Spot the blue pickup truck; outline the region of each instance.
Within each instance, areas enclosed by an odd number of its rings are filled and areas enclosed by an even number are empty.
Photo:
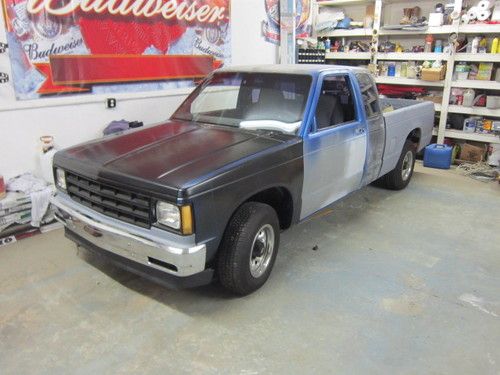
[[[165,123],[86,143],[58,152],[54,159],[54,174],[58,191],[52,202],[56,207],[58,220],[65,224],[65,235],[82,247],[106,257],[122,267],[170,287],[191,287],[209,283],[216,277],[224,287],[237,294],[245,295],[261,287],[268,279],[278,252],[280,233],[350,193],[376,181],[390,189],[404,189],[412,177],[416,153],[430,142],[434,119],[433,103],[399,99],[379,99],[375,82],[366,69],[327,65],[274,65],[222,68],[204,79]]]

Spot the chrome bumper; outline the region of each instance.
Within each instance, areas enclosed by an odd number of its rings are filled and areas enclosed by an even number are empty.
[[[97,247],[122,257],[174,276],[185,277],[199,273],[205,270],[206,248],[204,244],[198,245],[194,244],[190,245],[175,242],[170,239],[163,241],[155,237],[124,230],[121,223],[115,226],[111,222],[115,219],[109,218],[99,218],[100,214],[93,215],[91,210],[84,207],[78,210],[78,204],[59,193],[51,199],[51,203],[56,207],[56,219],[62,223],[69,230]],[[167,237],[175,237],[170,233],[165,233]]]

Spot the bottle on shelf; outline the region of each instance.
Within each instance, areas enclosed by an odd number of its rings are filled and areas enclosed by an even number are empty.
[[[472,89],[466,89],[463,94],[463,100],[462,105],[466,107],[472,107],[473,105],[474,100],[475,96],[475,91]]]
[[[432,52],[432,47],[434,40],[434,38],[431,34],[427,35],[425,39],[424,52]]]
[[[443,52],[443,48],[442,41],[440,40],[436,40],[434,50],[435,53],[441,53]]]
[[[498,51],[498,45],[499,41],[498,37],[495,37],[492,42],[492,44],[491,48],[490,53],[494,54],[500,51]]]

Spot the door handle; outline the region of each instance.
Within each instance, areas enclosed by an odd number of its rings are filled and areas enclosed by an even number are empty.
[[[365,133],[365,129],[363,128],[356,128],[355,131],[356,134],[363,134]]]

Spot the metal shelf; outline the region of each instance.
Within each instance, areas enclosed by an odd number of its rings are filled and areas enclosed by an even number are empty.
[[[327,52],[325,56],[326,59],[349,60],[370,60],[371,56],[370,52]]]
[[[444,81],[426,81],[418,79],[412,79],[400,77],[376,77],[375,79],[376,83],[385,84],[403,85],[418,86],[427,86],[440,87],[444,87]]]
[[[458,30],[454,25],[444,25],[439,27],[429,27],[425,30],[394,30],[384,29],[382,25],[379,31],[379,35],[401,35],[405,36],[412,35],[440,34],[449,34]]]
[[[458,28],[458,33],[480,34],[496,33],[500,34],[500,24],[466,24],[468,25],[461,24]]]
[[[474,141],[500,144],[500,137],[493,134],[471,133],[464,132],[459,130],[454,130],[446,129],[445,132],[445,137],[459,139]]]
[[[485,107],[467,107],[456,105],[449,105],[448,108],[448,112],[451,113],[457,113],[475,115],[483,116],[500,117],[500,109],[489,109]]]
[[[448,60],[449,56],[448,54],[440,53],[417,53],[399,52],[401,53],[395,52],[389,53],[377,53],[377,60],[400,60],[407,61],[405,60],[412,61],[427,61],[444,60],[442,61]]]
[[[451,87],[470,88],[484,89],[491,90],[500,90],[500,83],[495,81],[477,80],[458,80],[456,81],[452,81],[451,83]]]
[[[477,54],[469,53],[456,53],[455,56],[455,61],[458,62],[466,61],[479,62],[500,62],[500,54],[482,53],[481,54],[475,53]]]
[[[321,33],[317,35],[320,37],[360,37],[358,36],[371,37],[372,35],[373,29],[371,28],[358,28],[356,29],[339,29],[331,31],[326,33]]]

